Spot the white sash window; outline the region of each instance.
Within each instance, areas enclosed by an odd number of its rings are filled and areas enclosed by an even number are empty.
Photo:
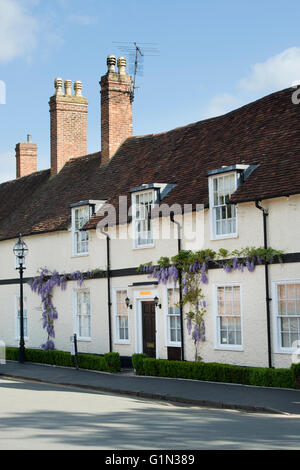
[[[128,310],[126,304],[127,290],[120,290],[115,290],[115,303],[116,325],[116,338],[117,342],[124,342],[128,343],[129,339],[129,331]]]
[[[88,254],[89,248],[89,244],[88,231],[81,230],[88,221],[90,217],[90,210],[89,206],[81,206],[83,207],[74,208],[73,211],[72,223],[73,241],[73,255],[84,255]]]
[[[176,346],[181,346],[181,323],[180,318],[179,295],[179,289],[173,289],[168,289],[168,307],[167,320],[168,340],[168,344],[172,345],[176,344]]]
[[[89,290],[75,290],[75,331],[78,335],[78,339],[83,340],[91,340],[91,317],[90,298],[90,294]]]
[[[285,281],[276,283],[276,292],[275,296],[276,300],[276,306],[275,304],[277,320],[276,319],[278,337],[279,349],[283,351],[290,352],[295,348],[297,348],[300,341],[300,281]]]
[[[239,285],[216,286],[216,310],[217,327],[216,331],[217,337],[217,347],[228,349],[242,349],[242,332],[241,309],[241,289]]]
[[[134,240],[134,244],[135,248],[143,248],[153,246],[153,229],[151,217],[151,211],[153,207],[154,203],[154,193],[152,190],[139,193],[133,195],[133,220]]]
[[[225,174],[221,176],[213,177],[210,180],[210,200],[211,222],[211,234],[213,239],[226,238],[237,236],[237,219],[236,206],[233,204],[229,204],[231,196],[235,191],[237,187],[237,176],[234,172],[229,174]]]

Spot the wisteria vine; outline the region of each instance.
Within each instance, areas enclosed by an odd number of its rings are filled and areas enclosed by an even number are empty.
[[[58,317],[58,313],[56,308],[53,303],[53,289],[56,287],[60,287],[62,291],[66,290],[67,282],[70,281],[77,281],[78,286],[81,287],[85,279],[92,279],[99,270],[91,271],[84,273],[76,271],[68,275],[66,274],[59,274],[55,269],[53,272],[46,268],[41,268],[38,276],[37,276],[28,282],[32,291],[40,295],[42,302],[42,327],[47,331],[47,341],[41,345],[42,349],[47,350],[55,350],[55,345],[54,341],[55,335],[54,322]]]
[[[177,285],[181,275],[183,291],[182,303],[189,306],[190,310],[186,315],[188,334],[192,337],[195,347],[195,360],[201,360],[198,349],[200,342],[205,342],[205,323],[204,319],[207,305],[200,285],[208,283],[208,268],[210,263],[216,267],[223,268],[226,273],[230,273],[237,270],[242,272],[246,269],[250,272],[254,272],[256,265],[260,265],[277,261],[282,262],[283,252],[270,247],[266,249],[262,247],[257,248],[252,247],[238,250],[229,251],[225,249],[221,249],[217,252],[209,249],[194,252],[189,250],[182,250],[176,255],[171,258],[165,257],[161,257],[154,267],[152,262],[141,265],[138,269],[141,272],[155,278],[159,283],[165,284],[172,282]]]

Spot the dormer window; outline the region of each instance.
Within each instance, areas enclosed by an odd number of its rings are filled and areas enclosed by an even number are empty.
[[[237,225],[236,206],[229,203],[231,196],[235,191],[237,187],[237,182],[236,173],[231,173],[211,178],[210,191],[210,201],[212,224],[212,238],[216,239],[219,238],[237,236]]]
[[[142,191],[144,192],[135,193],[132,195],[133,201],[133,228],[134,248],[145,248],[152,247],[154,243],[153,236],[153,226],[151,218],[151,211],[153,207],[154,203],[154,190]]]
[[[155,208],[159,208],[160,203],[166,198],[171,191],[175,188],[176,184],[164,183],[152,183],[148,184],[143,184],[137,187],[131,188],[132,198],[132,219],[134,248],[138,249],[143,248],[149,248],[154,247],[153,222],[151,218],[151,213]]]
[[[87,230],[83,230],[84,226],[88,222],[92,215],[94,215],[106,201],[104,200],[87,200],[76,203],[70,205],[72,212],[72,225],[71,229],[72,233],[72,256],[84,256],[88,255],[89,251],[89,235]]]
[[[72,220],[73,250],[73,256],[83,255],[87,255],[89,250],[89,240],[88,231],[82,230],[84,226],[88,221],[90,217],[90,207],[88,206],[79,207],[73,208]]]
[[[235,205],[230,203],[231,196],[236,190],[252,173],[259,166],[257,165],[236,164],[236,165],[227,166],[214,170],[208,172],[209,182],[209,200],[211,227],[211,239],[213,240],[237,237],[237,210]]]

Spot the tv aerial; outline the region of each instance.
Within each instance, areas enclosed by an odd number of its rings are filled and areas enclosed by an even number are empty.
[[[133,78],[131,97],[131,102],[134,102],[135,90],[139,88],[136,84],[136,80],[137,76],[143,76],[144,56],[158,56],[159,54],[156,43],[139,43],[139,45],[135,42],[114,42],[117,46],[120,51],[127,57],[129,66],[129,71]]]

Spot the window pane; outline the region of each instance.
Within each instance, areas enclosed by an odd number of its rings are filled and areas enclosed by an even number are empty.
[[[218,296],[219,334],[219,340],[220,344],[237,345],[242,345],[241,334],[241,321],[240,286],[226,286],[224,287],[218,287],[217,298]]]
[[[116,303],[117,325],[117,336],[119,340],[128,340],[129,338],[128,319],[128,312],[126,304],[127,291],[125,290],[118,290],[116,293]]]
[[[294,300],[288,300],[287,303],[287,314],[290,315],[295,315],[296,313],[296,304]]]
[[[287,313],[286,310],[286,301],[284,300],[279,300],[278,307],[279,316],[280,315],[285,315]]]
[[[81,231],[84,225],[88,222],[90,213],[89,211],[89,207],[83,207],[81,208],[75,209],[75,226],[74,237],[75,243],[74,241],[75,253],[77,254],[88,253],[88,231]]]
[[[281,299],[286,299],[286,285],[278,285],[278,298]]]
[[[90,303],[90,293],[86,291],[77,291],[77,309],[78,327],[78,331],[79,337],[86,338],[91,338],[91,326]]]
[[[295,299],[295,295],[296,291],[295,288],[295,284],[287,284],[286,288],[287,294],[287,298],[290,300]]]
[[[213,192],[214,208],[211,209],[215,211],[215,229],[216,235],[224,235],[234,233],[236,232],[236,210],[235,205],[229,204],[231,194],[235,191],[236,187],[236,182],[235,175],[228,175],[213,179]],[[219,221],[223,221],[220,224]]]
[[[148,245],[153,243],[152,228],[151,212],[153,205],[153,199],[152,190],[135,196],[135,203],[136,207],[135,216],[135,235],[136,245],[139,246]]]
[[[169,340],[172,342],[181,342],[181,330],[180,313],[180,309],[178,305],[179,301],[179,289],[168,289],[168,320]]]
[[[179,289],[168,289],[168,312],[171,316],[172,315],[180,314],[179,299]]]

